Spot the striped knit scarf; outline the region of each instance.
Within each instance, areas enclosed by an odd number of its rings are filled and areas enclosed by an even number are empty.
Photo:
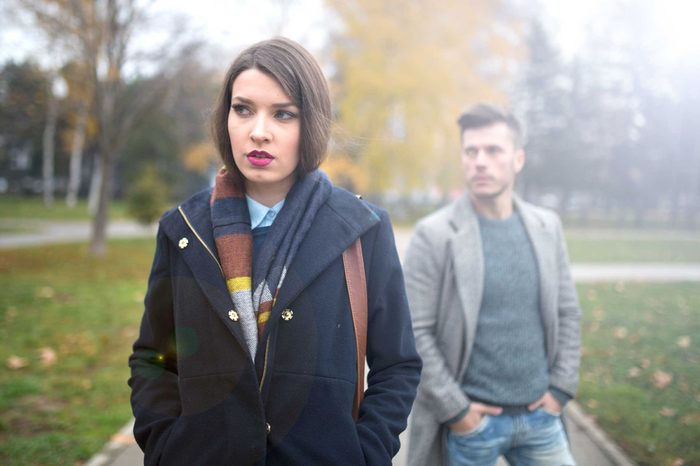
[[[250,220],[245,193],[236,187],[232,177],[224,168],[217,175],[211,199],[211,216],[216,246],[228,289],[241,322],[243,331],[251,356],[255,359],[256,350],[278,293],[284,281],[286,272],[294,257],[318,210],[330,195],[332,184],[322,172],[315,171],[298,180],[287,195],[284,206],[272,225],[256,259],[256,263],[252,264],[253,241]]]

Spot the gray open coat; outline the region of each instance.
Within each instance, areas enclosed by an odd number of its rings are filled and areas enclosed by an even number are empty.
[[[419,389],[410,420],[409,466],[445,464],[444,446],[446,422],[466,407],[469,401],[459,385],[467,368],[474,339],[482,297],[484,274],[484,261],[478,220],[467,194],[456,201],[427,217],[418,223],[405,258],[404,271],[417,348],[423,360],[423,370]],[[559,219],[554,213],[516,199],[515,207],[520,214],[534,249],[540,278],[540,303],[550,375],[550,385],[572,396],[576,393],[580,355],[580,310],[575,288],[571,278],[565,243]]]

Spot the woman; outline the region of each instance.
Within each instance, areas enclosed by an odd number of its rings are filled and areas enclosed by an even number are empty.
[[[415,349],[401,271],[387,213],[332,185],[317,168],[326,154],[331,118],[329,91],[319,66],[307,51],[289,39],[277,38],[256,44],[243,51],[229,68],[213,117],[213,136],[225,166],[218,175],[213,189],[197,194],[161,218],[140,333],[130,358],[134,434],[145,455],[146,464],[178,465],[259,464],[389,465],[399,447],[398,434],[404,430],[419,379],[421,363]],[[356,421],[353,417],[353,397],[358,375],[355,338],[341,255],[359,237],[362,245],[368,297],[367,359],[370,369],[367,389]]]

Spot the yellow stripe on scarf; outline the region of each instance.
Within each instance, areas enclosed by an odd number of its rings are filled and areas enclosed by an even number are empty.
[[[251,277],[247,277],[237,277],[227,280],[227,287],[230,293],[244,291],[248,291],[252,289],[252,281]]]
[[[266,311],[258,314],[257,321],[258,325],[263,324],[269,319],[271,313],[270,311]]]

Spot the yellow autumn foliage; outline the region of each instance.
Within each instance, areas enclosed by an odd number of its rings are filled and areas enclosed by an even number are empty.
[[[213,164],[221,163],[219,161],[216,148],[211,142],[199,142],[188,147],[183,156],[183,164],[188,170],[202,174],[205,174]]]
[[[522,27],[516,19],[509,17],[496,0],[443,0],[439,4],[425,0],[326,0],[327,4],[342,23],[342,31],[333,39],[334,83],[337,124],[344,132],[353,136],[350,146],[339,143],[336,152],[346,155],[367,177],[368,195],[392,191],[405,192],[438,188],[445,192],[462,183],[458,164],[459,138],[456,120],[460,111],[470,104],[481,101],[505,104],[507,99],[504,87],[523,51],[520,39]]]

